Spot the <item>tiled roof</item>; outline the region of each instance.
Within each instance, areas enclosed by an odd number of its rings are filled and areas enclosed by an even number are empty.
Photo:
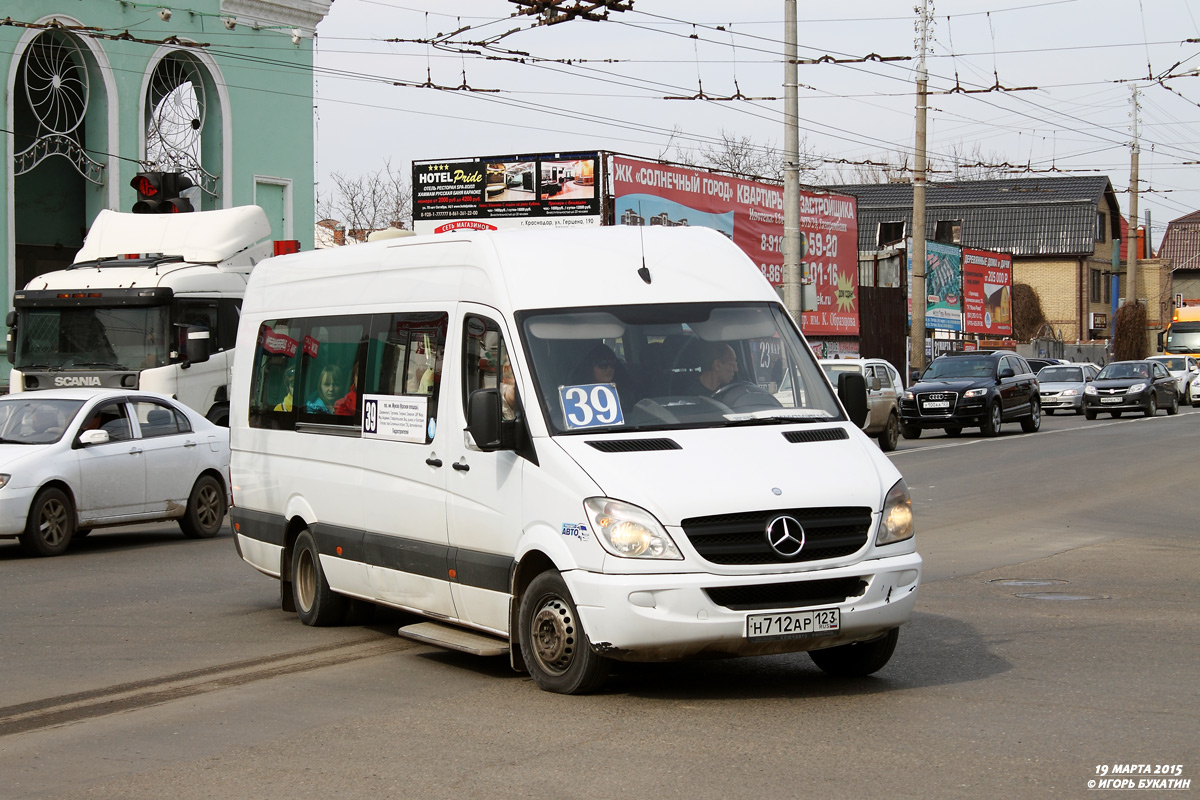
[[[1017,256],[1091,255],[1095,250],[1097,209],[1107,205],[1111,220],[1120,220],[1119,206],[1106,176],[1070,176],[926,184],[926,237],[933,238],[937,221],[962,219],[962,242],[965,246],[1011,253]],[[822,188],[834,193],[858,197],[859,250],[869,251],[877,248],[878,226],[882,223],[902,221],[911,226],[912,185],[905,183],[827,186]],[[1105,238],[1110,238],[1114,232],[1110,226]]]
[[[1157,257],[1171,260],[1173,269],[1200,269],[1200,210],[1171,221],[1168,225],[1163,241]]]

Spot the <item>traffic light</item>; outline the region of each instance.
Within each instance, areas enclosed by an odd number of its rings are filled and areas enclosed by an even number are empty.
[[[133,213],[175,213],[190,212],[194,210],[190,200],[180,196],[183,191],[195,185],[185,174],[177,172],[138,172],[129,184],[136,190],[138,198],[132,209]]]

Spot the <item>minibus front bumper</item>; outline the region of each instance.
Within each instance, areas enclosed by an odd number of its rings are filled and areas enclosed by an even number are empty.
[[[911,619],[922,566],[921,556],[914,552],[830,569],[762,575],[715,575],[710,573],[618,575],[573,570],[563,573],[594,651],[609,658],[631,661],[666,661],[697,657],[755,655],[813,650],[872,639]],[[763,615],[793,614],[837,608],[840,618],[837,631],[783,638],[751,638],[747,618]]]

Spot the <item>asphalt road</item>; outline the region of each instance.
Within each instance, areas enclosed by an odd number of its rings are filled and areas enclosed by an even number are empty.
[[[912,489],[926,573],[913,622],[903,629],[894,659],[876,677],[832,680],[802,655],[663,665],[620,665],[603,693],[585,697],[547,695],[499,660],[443,652],[396,637],[402,615],[386,613],[369,627],[309,629],[278,609],[277,585],[238,560],[228,533],[209,541],[184,540],[173,525],[99,530],[57,559],[26,559],[14,543],[0,543],[0,797],[9,798],[657,798],[896,798],[1095,797],[1087,782],[1123,764],[1175,767],[1192,785],[1171,797],[1200,793],[1200,682],[1196,662],[1200,641],[1200,490],[1200,412],[1188,409],[1176,417],[1086,421],[1079,417],[1047,417],[1040,433],[1026,436],[1013,423],[997,438],[926,436],[902,442],[892,457]]]

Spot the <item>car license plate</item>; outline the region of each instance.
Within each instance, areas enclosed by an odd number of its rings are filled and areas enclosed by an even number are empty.
[[[1105,397],[1100,399],[1102,403],[1120,403],[1123,398],[1117,397]]]
[[[924,408],[949,408],[949,401],[930,401],[925,403],[924,404]]]
[[[840,629],[840,610],[836,608],[797,612],[748,615],[746,622],[746,639],[759,641],[804,638],[835,633]]]

